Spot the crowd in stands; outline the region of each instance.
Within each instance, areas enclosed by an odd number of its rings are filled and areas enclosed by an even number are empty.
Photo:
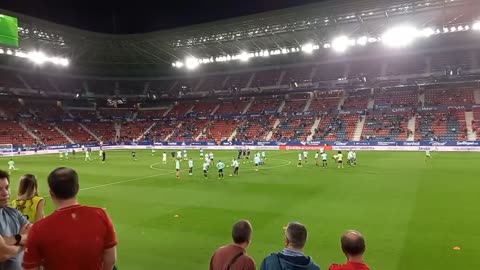
[[[467,133],[464,110],[450,109],[445,112],[428,112],[420,113],[417,117],[417,129],[416,133],[420,135],[422,140],[434,140],[438,141],[455,140],[467,140]]]
[[[399,141],[406,140],[412,131],[408,130],[408,122],[411,117],[411,113],[376,113],[376,114],[367,115],[364,127],[362,137],[363,140],[386,141]]]
[[[218,142],[230,139],[239,140],[270,140],[282,141],[307,140],[347,141],[356,138],[363,140],[406,140],[410,138],[420,139],[461,140],[467,139],[467,124],[464,106],[471,107],[475,102],[474,87],[441,88],[436,86],[414,87],[389,87],[369,88],[354,90],[320,90],[295,92],[284,95],[260,95],[241,97],[208,98],[201,100],[178,101],[171,103],[163,101],[149,101],[139,105],[124,104],[116,106],[109,106],[104,102],[96,105],[79,99],[77,108],[75,100],[59,101],[28,99],[0,98],[0,126],[5,127],[0,134],[0,142],[19,144],[64,144],[72,141],[76,143],[99,140],[115,143],[131,142],[139,139],[193,141],[198,140],[214,140]],[[477,133],[480,114],[477,108],[473,108],[472,130]],[[247,77],[237,76],[215,78],[212,83],[225,82]],[[266,81],[272,73],[267,71],[256,74],[256,80]],[[431,112],[416,109],[422,106],[440,106]],[[409,130],[408,122],[415,115],[415,130]],[[355,134],[357,124],[365,118],[364,128]],[[151,131],[143,135],[150,126],[154,126]],[[317,118],[320,122],[317,126],[313,126]],[[286,75],[296,73],[290,70]]]

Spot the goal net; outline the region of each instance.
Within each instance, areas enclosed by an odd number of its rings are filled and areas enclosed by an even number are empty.
[[[0,144],[0,156],[11,156],[15,153],[14,152],[13,144]]]

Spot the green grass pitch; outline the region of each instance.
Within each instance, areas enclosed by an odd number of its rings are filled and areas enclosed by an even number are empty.
[[[251,163],[241,165],[239,177],[228,177],[232,168],[227,168],[225,181],[217,180],[216,169],[210,169],[210,180],[203,180],[199,150],[191,150],[187,153],[194,158],[196,168],[193,177],[183,170],[181,180],[175,180],[173,160],[169,159],[167,166],[161,163],[161,149],[153,157],[148,150],[137,151],[138,160],[133,162],[129,151],[108,151],[105,165],[97,160],[85,162],[81,153],[74,159],[60,161],[58,155],[41,155],[14,158],[19,169],[12,176],[12,198],[14,198],[19,176],[24,173],[35,173],[40,180],[40,193],[48,195],[46,175],[57,166],[71,166],[79,172],[82,190],[79,195],[80,203],[105,207],[113,219],[119,239],[118,254],[119,269],[173,269],[180,270],[207,269],[212,252],[218,247],[231,241],[230,232],[232,223],[239,219],[249,219],[254,227],[253,241],[248,250],[259,266],[263,258],[271,252],[281,250],[284,244],[283,227],[290,221],[299,221],[306,224],[310,234],[305,251],[325,270],[330,263],[345,261],[339,246],[339,237],[346,229],[359,229],[367,239],[366,259],[372,269],[393,270],[430,269],[440,270],[455,269],[480,269],[478,257],[480,253],[479,213],[480,201],[480,155],[475,153],[459,153],[435,152],[432,159],[425,163],[424,152],[361,152],[357,153],[359,165],[353,168],[336,169],[331,158],[334,152],[329,152],[329,169],[324,169],[314,166],[313,151],[309,153],[309,164],[299,169],[296,165],[298,151],[272,151],[267,153],[267,164],[256,173]],[[229,162],[237,151],[213,151],[216,159]],[[51,201],[47,199],[47,214],[54,210]],[[453,246],[460,246],[462,250],[454,251]],[[182,170],[187,169],[186,162],[182,162]],[[7,158],[2,161],[6,169]]]

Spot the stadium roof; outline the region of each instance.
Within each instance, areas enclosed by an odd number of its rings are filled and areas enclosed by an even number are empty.
[[[0,13],[9,14],[19,17],[21,48],[25,50],[40,50],[56,55],[62,55],[70,58],[72,65],[71,69],[79,73],[100,74],[117,76],[141,74],[145,75],[164,74],[171,71],[173,62],[192,56],[206,58],[232,54],[237,54],[242,51],[274,49],[296,46],[300,46],[306,42],[324,43],[341,34],[349,36],[362,36],[382,33],[388,27],[399,24],[407,23],[420,27],[443,27],[471,23],[477,19],[480,14],[480,1],[470,0],[423,0],[419,1],[379,0],[335,0],[219,21],[186,27],[143,34],[118,35],[96,33],[56,24],[27,16],[3,10]]]

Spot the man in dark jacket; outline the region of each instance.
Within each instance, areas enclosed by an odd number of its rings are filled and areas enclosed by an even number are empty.
[[[319,266],[315,263],[311,257],[304,255],[303,250],[307,240],[307,229],[302,223],[293,222],[288,224],[285,233],[286,248],[282,251],[278,253],[273,253],[264,259],[261,265],[261,270],[320,270]]]

